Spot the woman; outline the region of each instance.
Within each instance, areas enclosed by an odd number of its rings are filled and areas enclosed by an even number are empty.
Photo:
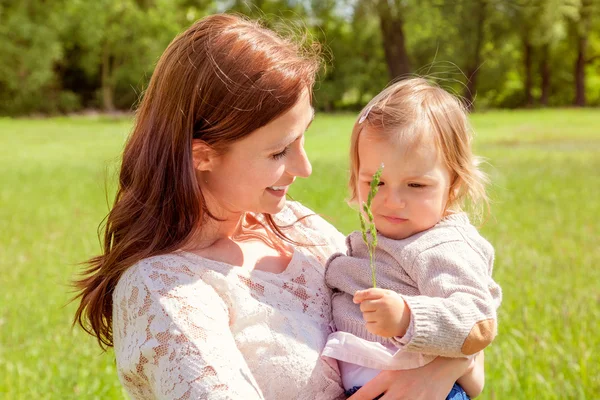
[[[316,55],[254,23],[233,15],[216,15],[201,19],[173,41],[161,57],[137,113],[136,124],[124,151],[117,197],[107,219],[103,254],[91,260],[86,278],[79,282],[81,302],[75,319],[104,346],[114,346],[119,376],[131,398],[292,399],[343,399],[337,368],[318,357],[330,332],[330,292],[324,284],[323,265],[330,254],[344,249],[344,237],[335,228],[296,202],[285,203],[287,190],[297,177],[308,177],[312,170],[303,148],[304,133],[313,119],[311,91],[319,64]],[[382,373],[351,398],[368,400],[386,391],[384,398],[444,398],[454,382],[471,365],[465,360],[440,359],[415,371]]]

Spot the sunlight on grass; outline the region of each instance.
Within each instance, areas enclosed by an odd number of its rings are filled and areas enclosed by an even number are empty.
[[[480,230],[496,247],[495,277],[504,290],[499,337],[487,351],[487,385],[482,399],[521,398],[525,399],[594,398],[600,391],[600,364],[597,353],[600,343],[596,330],[600,315],[600,294],[598,290],[600,251],[598,247],[600,203],[600,110],[543,110],[491,112],[473,115],[477,151],[489,160],[485,170],[491,175],[492,216]],[[131,126],[128,120],[59,119],[25,120],[0,119],[0,241],[0,395],[6,399],[51,398],[123,398],[111,353],[103,354],[92,338],[70,326],[75,304],[67,304],[71,295],[68,282],[81,267],[77,264],[99,251],[96,229],[112,202],[118,157]],[[348,142],[355,115],[319,115],[307,135],[306,146],[314,170],[312,178],[299,180],[293,185],[292,196],[332,221],[344,234],[358,228],[358,217],[345,203]]]

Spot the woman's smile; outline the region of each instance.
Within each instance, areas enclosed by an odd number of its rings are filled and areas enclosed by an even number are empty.
[[[285,186],[272,186],[267,188],[267,192],[268,192],[273,195],[279,197],[284,197],[287,192],[289,188],[289,185]]]

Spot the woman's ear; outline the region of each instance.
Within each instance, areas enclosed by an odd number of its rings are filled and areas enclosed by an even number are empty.
[[[202,140],[198,139],[192,139],[192,155],[195,169],[202,172],[207,171],[211,171],[215,166],[216,160],[218,156],[217,152],[209,145]]]

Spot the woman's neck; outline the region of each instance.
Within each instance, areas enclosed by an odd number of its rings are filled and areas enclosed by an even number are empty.
[[[201,256],[205,258],[231,265],[279,273],[285,270],[293,254],[293,247],[285,244],[283,240],[273,233],[268,226],[260,222],[252,213],[248,213],[236,220],[217,221],[213,219],[205,222],[197,233],[181,249]]]
[[[262,223],[251,213],[245,213],[236,218],[225,219],[221,221],[209,218],[205,222],[199,229],[181,249],[191,251],[201,251],[216,246],[226,245],[228,246],[246,241],[254,241],[258,240],[282,254],[291,254],[291,250],[290,246],[285,244],[266,224]]]
[[[196,249],[202,249],[210,247],[220,240],[232,240],[242,229],[246,214],[244,213],[235,216],[230,216],[226,218],[217,217],[219,220],[208,217],[202,222],[201,226],[184,247]]]

